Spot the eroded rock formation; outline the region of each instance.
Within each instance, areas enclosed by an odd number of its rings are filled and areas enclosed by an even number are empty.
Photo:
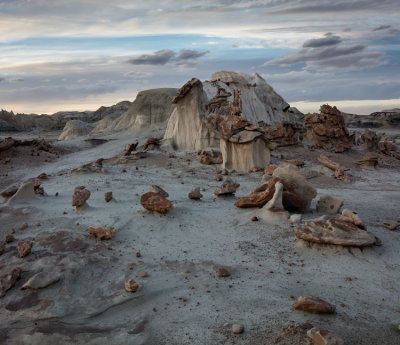
[[[350,148],[350,138],[341,113],[336,107],[332,107],[326,104],[320,107],[320,113],[307,114],[304,118],[305,124],[307,130],[306,139],[311,145],[317,148],[322,148],[327,151],[334,152],[343,152]]]
[[[291,108],[257,73],[252,76],[239,73],[222,71],[213,74],[211,81],[202,82],[195,78],[186,83],[179,91],[173,102],[176,103],[176,108],[170,117],[164,138],[172,140],[176,149],[198,149],[217,145],[221,134],[226,139],[235,134],[236,130],[243,129],[247,125],[261,121],[269,126],[284,122],[301,127],[303,115],[295,109]]]

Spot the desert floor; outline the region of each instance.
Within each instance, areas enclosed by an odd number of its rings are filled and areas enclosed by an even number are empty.
[[[8,205],[0,204],[0,236],[2,240],[14,230],[15,241],[7,244],[0,258],[0,276],[4,275],[17,266],[23,269],[22,278],[0,300],[0,343],[37,345],[56,344],[116,345],[133,344],[282,344],[312,344],[305,334],[310,325],[335,331],[348,344],[400,344],[400,302],[400,230],[391,231],[382,226],[385,219],[400,220],[400,163],[382,158],[379,167],[372,171],[359,169],[352,162],[366,154],[353,148],[349,153],[329,155],[350,167],[353,180],[350,184],[322,175],[308,180],[319,192],[309,212],[303,215],[303,219],[319,218],[315,205],[320,196],[329,195],[344,199],[344,207],[357,212],[369,231],[382,240],[382,246],[362,249],[328,245],[310,244],[296,238],[292,226],[273,226],[250,220],[261,210],[235,208],[234,201],[248,193],[261,182],[262,173],[231,173],[230,177],[241,185],[235,196],[217,197],[212,192],[222,183],[215,180],[216,165],[202,165],[196,152],[169,152],[156,149],[148,152],[147,157],[120,164],[111,158],[120,154],[125,145],[138,139],[141,144],[150,136],[161,136],[159,131],[155,130],[98,136],[105,141],[79,139],[53,143],[60,156],[44,153],[34,157],[22,149],[12,153],[11,162],[0,165],[0,189],[43,173],[50,175],[42,184],[46,194]],[[140,197],[152,185],[158,185],[167,191],[174,208],[165,216],[146,211],[140,204]],[[292,305],[297,296],[311,294],[336,305],[337,313],[333,315],[316,315],[294,310]],[[272,163],[279,164],[282,158],[304,160],[307,168],[316,167],[320,150],[311,151],[304,146],[279,148],[273,154]],[[42,271],[61,278],[58,282],[39,290],[21,289],[22,285],[34,274]],[[75,187],[85,185],[91,192],[89,207],[78,215],[71,206],[71,196]],[[98,240],[87,232],[88,226],[113,226],[116,230],[115,238],[107,241]],[[105,158],[105,172],[70,173],[71,169],[98,159]],[[18,257],[16,247],[21,240],[33,241],[32,253],[23,258]],[[127,293],[124,288],[125,278],[133,278],[141,285],[137,293]],[[188,193],[195,187],[204,188],[202,201],[188,200]],[[244,325],[245,333],[233,336],[231,326],[236,323]],[[216,269],[226,267],[232,274],[226,278],[217,277]],[[114,200],[106,204],[103,193],[113,191]]]

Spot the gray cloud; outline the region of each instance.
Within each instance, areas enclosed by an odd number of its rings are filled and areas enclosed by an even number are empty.
[[[5,78],[0,77],[0,82],[5,81]]]
[[[359,44],[347,45],[342,45],[342,38],[328,34],[324,38],[305,41],[302,48],[298,51],[290,53],[285,56],[271,60],[266,62],[265,65],[279,65],[288,66],[300,63],[305,63],[307,68],[316,69],[322,69],[326,68],[335,69],[355,69],[378,66],[382,64],[381,60],[384,55],[382,52],[376,51],[369,52],[366,45]]]
[[[381,25],[377,27],[372,30],[373,31],[379,31],[388,29],[392,27],[391,25]]]
[[[197,59],[209,53],[209,51],[201,51],[185,49],[180,50],[178,54],[172,50],[168,49],[164,49],[151,54],[145,54],[135,58],[128,60],[129,63],[136,65],[165,65],[169,63],[193,65]]]
[[[311,48],[327,46],[336,45],[342,42],[342,40],[339,36],[329,35],[325,35],[327,36],[322,38],[316,39],[311,39],[304,42],[303,45],[304,48]]]
[[[128,60],[129,63],[136,65],[164,65],[170,61],[176,54],[174,51],[168,49],[165,49],[157,51],[153,54],[146,54],[139,56],[139,57]]]
[[[201,52],[200,51],[185,49],[181,49],[183,50],[180,50],[179,54],[177,57],[178,60],[187,60],[196,59],[201,57],[209,53],[209,50]]]

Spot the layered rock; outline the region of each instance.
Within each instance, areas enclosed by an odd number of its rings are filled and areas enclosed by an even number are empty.
[[[376,238],[373,234],[366,231],[363,223],[355,213],[348,210],[343,210],[341,216],[336,218],[332,218],[325,220],[317,220],[307,221],[298,226],[294,230],[296,237],[311,242],[323,244],[332,244],[346,246],[365,247],[375,245],[380,245],[380,240]]]
[[[334,152],[343,152],[350,148],[350,138],[342,114],[336,107],[332,107],[326,104],[320,107],[320,114],[314,113],[305,115],[304,120],[307,131],[305,139],[315,147],[322,148],[327,151]]]
[[[182,87],[175,98],[176,108],[170,117],[164,139],[171,139],[177,149],[198,149],[217,145],[220,136],[225,130],[218,131],[218,125],[228,116],[240,116],[245,120],[241,123],[256,123],[260,121],[268,125],[273,125],[283,122],[295,124],[295,126],[302,126],[302,114],[288,105],[257,73],[252,76],[239,73],[222,71],[213,74],[211,81],[200,82],[200,80],[194,78]],[[205,123],[207,116],[212,118],[206,127]],[[231,135],[236,134],[232,131]]]
[[[171,103],[173,98],[176,94],[177,89],[173,88],[161,88],[157,89],[152,89],[141,91],[137,94],[135,101],[131,104],[126,112],[125,112],[112,123],[108,126],[107,130],[121,130],[147,128],[153,126],[166,124],[174,109],[175,105]]]
[[[359,128],[398,128],[400,125],[400,109],[394,109],[384,110],[380,112],[375,112],[368,115],[360,115],[341,113],[344,117],[345,122],[348,127]]]

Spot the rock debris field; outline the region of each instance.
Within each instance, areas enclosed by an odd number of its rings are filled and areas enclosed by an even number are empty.
[[[164,138],[166,124],[81,135],[68,140],[55,140],[61,131],[41,133],[41,143],[37,135],[27,132],[12,133],[14,144],[1,132],[0,147],[0,188],[3,201],[0,205],[0,344],[109,344],[113,345],[134,344],[282,344],[306,345],[317,344],[400,344],[400,304],[400,161],[397,156],[397,134],[385,144],[362,144],[371,136],[364,128],[351,133],[336,108],[325,106],[301,129],[293,125],[293,133],[273,124],[254,125],[234,117],[243,117],[239,91],[231,93],[234,112],[214,117],[215,140],[225,142],[219,146],[176,148],[169,138]],[[230,152],[220,152],[233,135],[256,130],[268,157],[253,157],[249,162],[267,161],[265,166],[238,169],[221,161],[237,154],[242,168],[246,161],[245,150],[234,145],[252,145],[252,142],[230,141]],[[189,90],[178,90],[178,97],[185,98]],[[218,92],[226,103],[228,89]],[[330,119],[329,129],[323,130],[325,117]],[[224,137],[218,138],[218,127],[224,129]],[[372,155],[371,163],[357,164]],[[229,102],[224,104],[223,111],[229,111]],[[217,102],[213,94],[213,113]],[[221,74],[219,84],[228,76]],[[244,98],[251,88],[241,92]],[[178,124],[173,135],[179,136]]]

